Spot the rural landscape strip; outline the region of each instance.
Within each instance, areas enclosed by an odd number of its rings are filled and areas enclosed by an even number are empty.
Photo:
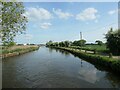
[[[25,48],[19,48],[19,47],[15,49],[11,50],[7,49],[3,49],[1,55],[0,53],[0,57],[5,58],[19,55],[29,52],[34,51],[39,49],[39,46],[35,45],[37,46],[33,45],[35,46],[26,46],[28,47],[20,46]],[[14,46],[13,45],[13,47],[14,47]]]
[[[108,68],[114,72],[118,73],[119,75],[120,71],[120,60],[107,57],[99,55],[84,53],[86,52],[82,52],[79,50],[67,47],[52,47],[54,48],[64,50],[69,52],[73,54],[74,54],[74,55],[86,60],[87,61],[95,65],[102,65],[104,67]]]

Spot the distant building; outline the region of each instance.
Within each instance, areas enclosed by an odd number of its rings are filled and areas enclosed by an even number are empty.
[[[26,43],[22,45],[28,45]]]

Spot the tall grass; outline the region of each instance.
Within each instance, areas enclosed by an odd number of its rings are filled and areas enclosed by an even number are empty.
[[[2,54],[12,53],[17,52],[19,52],[27,50],[29,51],[38,49],[38,47],[31,47],[23,49],[19,48],[12,50],[6,49],[2,49]]]

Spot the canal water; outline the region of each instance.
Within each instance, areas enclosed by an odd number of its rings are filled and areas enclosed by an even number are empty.
[[[119,87],[120,89],[120,76],[115,75],[109,72],[107,72],[103,70],[102,71],[98,69],[93,65],[67,52],[60,50],[53,49],[44,47],[41,47],[39,50],[28,53],[18,56],[8,58],[3,60],[2,65],[2,84],[3,88],[117,88]]]

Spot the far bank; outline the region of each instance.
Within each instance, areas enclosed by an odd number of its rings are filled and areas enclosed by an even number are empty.
[[[39,46],[37,45],[15,45],[17,46],[7,47],[8,48],[1,46],[0,55],[1,58],[5,58],[19,55],[33,51],[40,49],[39,48]]]

